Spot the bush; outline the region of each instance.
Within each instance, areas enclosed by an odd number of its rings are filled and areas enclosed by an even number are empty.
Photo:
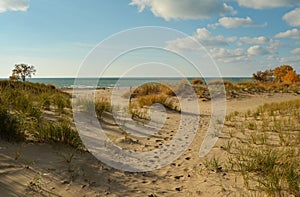
[[[193,79],[191,82],[192,85],[200,85],[204,84],[202,80],[197,78],[198,79]]]

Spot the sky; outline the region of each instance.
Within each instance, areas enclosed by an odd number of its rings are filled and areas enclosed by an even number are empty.
[[[176,30],[183,33],[182,35],[159,38],[161,35],[153,34],[152,39],[161,41],[158,50],[151,49],[132,52],[116,61],[107,72],[105,76],[119,76],[132,66],[143,64],[142,68],[144,72],[151,72],[151,61],[167,60],[168,64],[177,64],[193,73],[192,69],[179,56],[199,58],[197,65],[203,71],[209,70],[214,63],[223,77],[250,76],[256,71],[270,69],[280,65],[287,64],[293,66],[298,73],[300,73],[300,0],[186,0],[182,1],[172,0],[100,0],[0,0],[0,78],[6,78],[10,75],[14,65],[20,63],[24,63],[35,66],[37,70],[36,77],[76,77],[84,62],[93,49],[103,41],[115,36],[120,32],[134,28],[140,28],[144,26],[155,26],[169,28],[171,32]],[[126,38],[120,36],[119,42],[115,41],[107,50],[114,51],[121,44],[131,46],[129,42],[134,38],[138,40],[142,35],[135,34]],[[87,75],[95,78],[95,73],[91,70]],[[156,70],[166,62],[163,61],[155,66]],[[167,54],[163,49],[178,55]],[[198,42],[202,47],[198,47],[192,42]]]

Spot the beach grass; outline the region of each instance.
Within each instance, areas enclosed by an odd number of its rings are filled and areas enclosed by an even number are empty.
[[[75,147],[79,147],[82,146],[79,136],[73,127],[73,123],[71,113],[70,114],[71,108],[70,95],[62,91],[55,88],[54,86],[28,82],[8,81],[0,81],[0,117],[1,125],[3,125],[0,130],[0,137],[9,141],[20,141],[47,142],[60,142],[68,144]]]
[[[227,157],[227,166],[232,166],[227,170],[239,173],[243,176],[245,184],[249,190],[257,190],[265,192],[266,195],[273,196],[285,196],[290,195],[299,196],[300,194],[300,115],[300,100],[277,103],[269,103],[261,106],[252,112],[238,113],[235,112],[226,116],[225,133],[231,139],[227,143],[225,150],[227,151],[229,159]],[[232,141],[235,142],[234,146],[231,145]]]

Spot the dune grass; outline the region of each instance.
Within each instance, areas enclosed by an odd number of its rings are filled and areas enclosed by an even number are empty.
[[[250,190],[257,190],[263,192],[262,195],[277,196],[287,196],[289,195],[300,196],[300,106],[300,100],[296,100],[286,102],[265,104],[257,108],[256,110],[243,113],[234,112],[226,117],[225,132],[224,137],[228,136],[231,140],[227,142],[227,152],[229,159],[225,162],[228,167],[228,171],[238,172],[243,176],[245,185]],[[230,151],[228,151],[228,146],[230,146]],[[234,142],[234,145],[228,144]]]
[[[83,146],[82,145],[78,134],[72,126],[70,95],[55,88],[54,86],[28,82],[8,81],[0,81],[0,121],[1,126],[0,133],[0,137],[5,140],[12,141],[21,141],[50,142],[52,141],[65,143],[75,147]],[[54,120],[47,118],[46,114],[50,114],[52,114]]]
[[[95,111],[95,115],[96,113],[98,119],[101,119],[104,112],[111,112],[112,110],[112,108],[111,104],[108,100],[102,99],[94,101],[95,100],[87,99],[79,99],[78,101],[77,99],[76,105],[78,105],[78,107],[82,108],[83,111],[87,113],[90,113],[92,116]]]
[[[132,93],[126,93],[125,97],[129,97],[130,95],[130,100],[131,102],[129,106],[129,112],[131,113],[131,117],[135,119],[139,119],[150,120],[149,111],[149,107],[157,103],[162,105],[168,109],[173,110],[180,112],[180,107],[178,99],[176,96],[176,90],[172,89],[169,85],[170,84],[156,83],[147,83],[134,89]]]
[[[0,126],[1,124],[0,131],[0,138],[10,142],[17,142],[24,141],[25,137],[25,135],[21,132],[20,123],[17,117],[14,115],[8,112],[8,110],[3,107],[0,107]]]

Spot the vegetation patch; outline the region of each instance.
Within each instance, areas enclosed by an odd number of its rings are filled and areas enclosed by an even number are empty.
[[[35,83],[15,81],[0,81],[0,118],[1,124],[0,133],[0,137],[5,140],[12,141],[25,141],[27,140],[39,142],[62,142],[75,147],[83,147],[78,134],[73,125],[73,121],[71,117],[71,108],[70,95],[57,89],[53,86]],[[49,118],[49,113],[52,118]]]
[[[226,164],[228,171],[238,172],[244,177],[244,185],[251,191],[259,191],[270,196],[285,196],[289,195],[300,196],[300,109],[300,100],[295,100],[286,102],[265,104],[257,108],[256,110],[243,113],[234,113],[230,114],[226,117],[226,121],[224,135],[230,138],[230,150],[223,148],[227,153],[229,159],[222,162]]]

